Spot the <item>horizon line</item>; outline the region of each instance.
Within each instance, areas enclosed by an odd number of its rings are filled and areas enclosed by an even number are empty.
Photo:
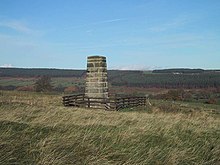
[[[147,71],[162,70],[177,69],[189,69],[194,70],[198,69],[203,70],[220,70],[220,68],[199,68],[183,67],[170,67],[168,68],[149,69],[126,69],[110,68],[106,70],[112,70],[127,71]],[[50,69],[65,70],[86,70],[86,68],[63,68],[47,67],[10,67],[0,66],[0,69]]]

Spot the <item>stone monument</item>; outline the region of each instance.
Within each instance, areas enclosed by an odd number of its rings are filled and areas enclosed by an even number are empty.
[[[106,57],[102,56],[91,56],[87,57],[87,72],[86,83],[85,92],[85,96],[89,98],[96,98],[103,99],[104,100],[108,98],[108,89],[107,74],[107,70]]]

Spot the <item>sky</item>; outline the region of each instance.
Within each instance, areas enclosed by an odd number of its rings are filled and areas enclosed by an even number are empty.
[[[0,67],[45,68],[55,68],[86,69],[86,56],[97,55],[107,56],[107,64],[109,69],[140,70],[147,70],[169,68],[189,68],[220,69],[220,0],[0,0]]]

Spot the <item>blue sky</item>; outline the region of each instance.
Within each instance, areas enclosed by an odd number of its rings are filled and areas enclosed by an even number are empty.
[[[181,67],[188,68],[220,69],[220,0],[83,0],[0,0],[0,66],[11,67],[64,68],[85,69],[86,65],[86,57],[90,55],[103,55],[107,57],[109,69],[138,69],[173,68]]]

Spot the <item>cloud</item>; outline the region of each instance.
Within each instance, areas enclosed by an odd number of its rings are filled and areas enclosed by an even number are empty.
[[[157,69],[160,67],[152,66],[148,66],[137,64],[133,64],[131,65],[117,66],[114,67],[114,66],[109,69],[118,70],[143,70],[141,71],[152,70]]]
[[[34,32],[33,30],[26,25],[20,21],[14,20],[10,20],[6,21],[0,21],[0,27],[4,27],[12,29],[18,32],[24,33],[26,34],[30,34]]]
[[[90,23],[82,25],[69,27],[63,28],[66,30],[70,29],[74,29],[86,27],[93,25],[99,25],[109,23],[118,22],[123,21],[128,19],[122,18],[118,18],[116,19],[112,19],[100,21]]]
[[[122,21],[127,19],[118,18],[120,19],[116,19],[106,20],[94,23],[92,24],[98,24],[109,23]]]
[[[25,33],[30,33],[31,31],[28,27],[21,23],[17,21],[8,21],[6,22],[0,22],[0,26],[10,28],[17,31]]]
[[[0,67],[8,68],[12,68],[14,66],[11,64],[4,64],[1,66]]]
[[[184,26],[190,22],[191,22],[191,19],[187,16],[183,16],[179,17],[167,23],[156,26],[150,27],[149,30],[153,32],[160,32],[167,31],[167,30],[179,28]]]

